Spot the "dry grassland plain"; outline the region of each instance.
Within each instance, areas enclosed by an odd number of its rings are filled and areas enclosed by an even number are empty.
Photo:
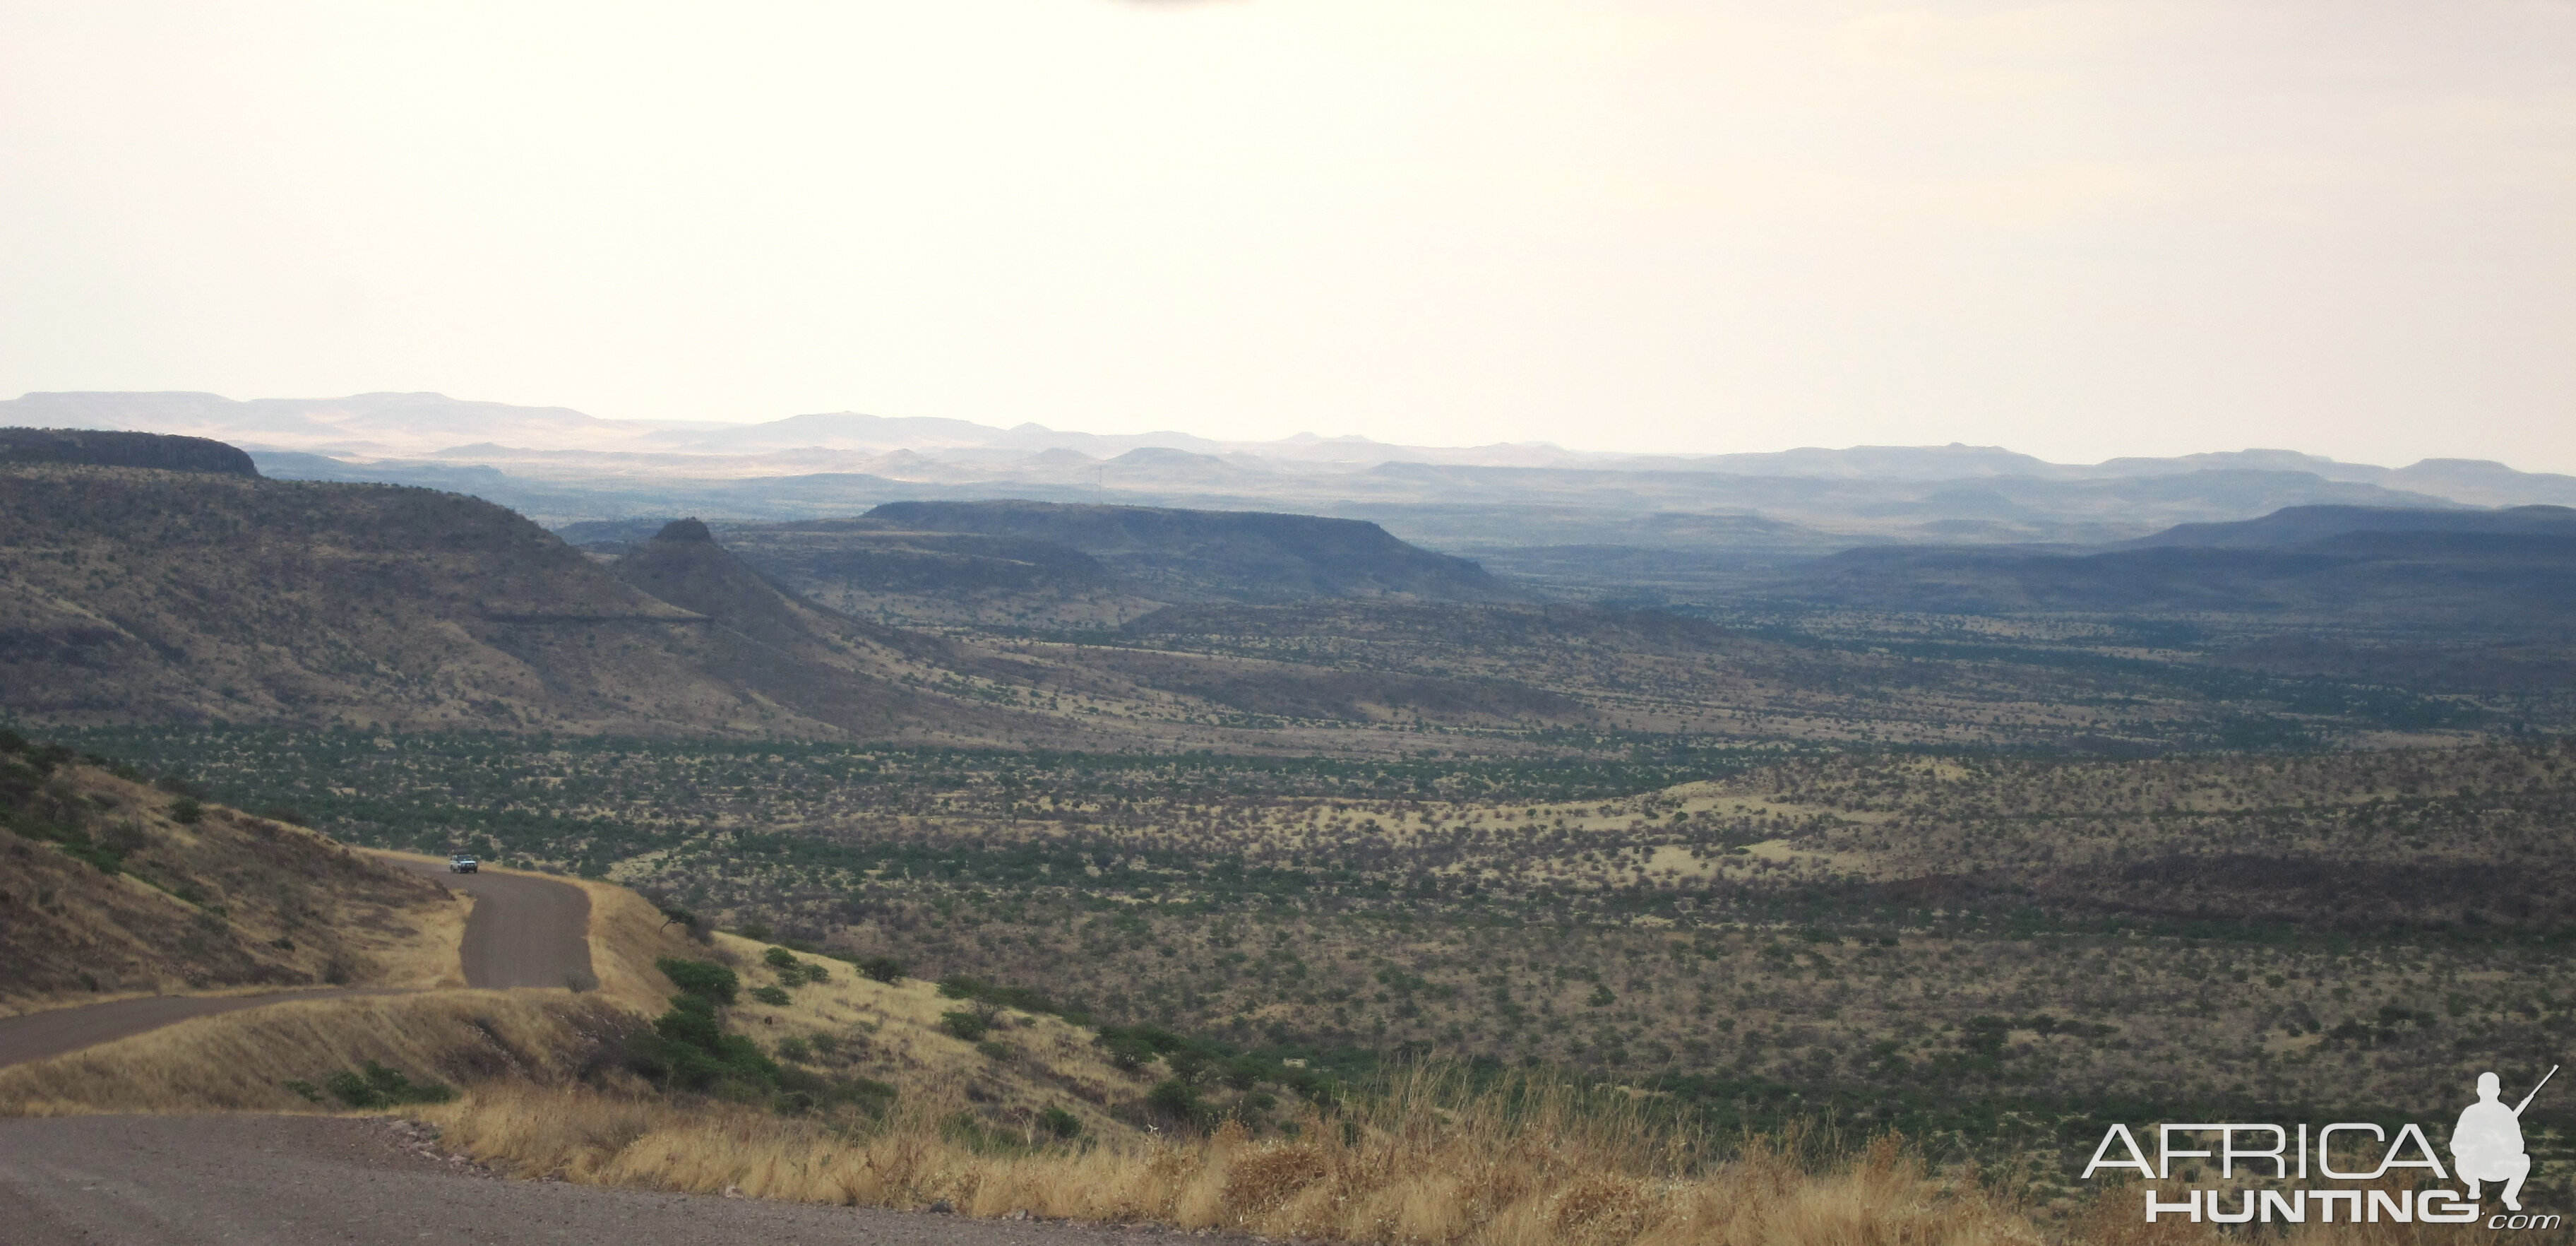
[[[2220,1241],[2206,1227],[2132,1225],[2133,1186],[2095,1203],[2020,1174],[1944,1161],[1864,1120],[1823,1127],[1791,1117],[1778,1135],[1724,1134],[1668,1087],[1631,1075],[1510,1074],[1455,1065],[1392,1066],[1310,1099],[1284,1103],[1240,1063],[1211,1065],[1186,1111],[1156,1092],[1187,1076],[1176,1054],[1121,1053],[1098,1033],[1041,1010],[1001,1006],[915,979],[875,982],[842,963],[728,933],[690,933],[627,888],[591,881],[592,949],[603,985],[595,993],[438,991],[412,996],[291,1003],[191,1022],[0,1074],[0,1102],[13,1115],[108,1111],[326,1110],[309,1088],[331,1074],[374,1062],[465,1087],[456,1102],[405,1109],[441,1130],[441,1145],[518,1175],[816,1201],[1178,1225],[1360,1243],[1954,1243]],[[1614,862],[1573,852],[1530,886],[1608,896],[1640,866],[1671,880],[1868,872],[1868,849],[1817,842],[1803,818],[1971,774],[1777,769],[1750,783],[1693,786],[1640,801],[1535,808],[1550,831],[1562,816],[1573,843],[1711,816],[1745,852],[1679,840]],[[886,1086],[852,1111],[727,1090],[705,1095],[659,1091],[632,1073],[632,1039],[674,988],[653,964],[672,954],[728,964],[749,989],[722,1021],[815,1082]],[[2441,1241],[2417,1226],[2307,1226],[2282,1241],[2321,1242]],[[1636,992],[1649,973],[1692,977],[1688,961],[1624,966],[1640,976],[1585,983],[1596,993]],[[1132,908],[1206,939],[1214,916],[1155,901]],[[1616,925],[1668,946],[1691,927],[1642,913]],[[1431,945],[1418,916],[1412,944],[1379,938],[1365,968]],[[1859,966],[1875,948],[1809,940],[1829,964]],[[1996,1063],[2007,1066],[2046,1035],[2005,1032]],[[1447,825],[1427,819],[1380,831],[1399,843]],[[1859,975],[1839,970],[1791,980],[1827,985]],[[1419,984],[1403,992],[1437,1006],[1439,991]],[[2500,783],[2507,753],[2480,772]],[[1935,942],[1932,959],[1975,938]]]
[[[1034,991],[1096,1024],[1159,1025],[1241,1056],[1361,1081],[1386,1061],[1432,1056],[1604,1078],[1682,1103],[1720,1136],[1827,1119],[1847,1139],[1900,1128],[1940,1164],[1968,1161],[2040,1204],[2082,1198],[2077,1172],[2107,1123],[2254,1111],[2421,1116],[2456,1110],[2465,1066],[2546,1069],[2576,1020],[2567,963],[2576,749],[2546,740],[2439,749],[2081,761],[1899,753],[1726,760],[1728,776],[1620,792],[1621,785],[1691,767],[1690,757],[1610,766],[1027,754],[561,741],[530,749],[497,738],[288,748],[235,736],[198,756],[206,780],[327,809],[345,834],[463,846],[613,878],[724,925],[851,957],[891,956],[923,979],[961,974]],[[2558,1155],[2569,1119],[2542,1103],[2530,1123],[2539,1154]],[[1292,1094],[1245,1126],[1278,1130],[1300,1110]]]

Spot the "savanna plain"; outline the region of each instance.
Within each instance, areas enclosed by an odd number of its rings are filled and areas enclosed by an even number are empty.
[[[1650,603],[1578,581],[1499,578],[1360,535],[1119,506],[922,511],[800,532],[674,521],[574,544],[486,502],[423,490],[54,458],[7,468],[8,735],[0,738],[0,885],[17,920],[0,999],[24,1017],[129,997],[312,987],[376,992],[229,1011],[0,1070],[0,1111],[382,1113],[424,1146],[514,1176],[1018,1218],[1067,1218],[1335,1241],[1440,1243],[2433,1241],[2447,1225],[2142,1223],[2143,1182],[2080,1175],[2109,1127],[2173,1121],[2448,1122],[2480,1069],[2523,1087],[2559,1060],[2576,1019],[2576,772],[2563,629],[2518,571],[2481,628],[2459,626],[2454,596],[2347,610],[2306,589],[2146,603],[2022,591],[2049,567],[1977,564],[2016,599],[1913,608],[1877,562]],[[471,905],[419,871],[453,853],[582,889],[590,966],[552,989],[481,990],[450,969]],[[2534,1208],[2568,1205],[2571,1115],[2544,1094],[2524,1116]],[[2339,567],[2493,554],[2382,542]],[[1261,596],[1285,549],[1314,574],[1293,601]],[[2244,1186],[2187,1162],[2158,1191]],[[1080,543],[1099,524],[1125,525],[1114,557]]]

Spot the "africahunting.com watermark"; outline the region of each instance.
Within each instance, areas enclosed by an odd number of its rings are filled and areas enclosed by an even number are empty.
[[[2476,1101],[2464,1108],[2450,1135],[2448,1168],[2420,1124],[2404,1123],[2392,1136],[2383,1124],[2340,1122],[2322,1126],[2257,1123],[2170,1123],[2153,1126],[2154,1160],[2125,1123],[2109,1128],[2081,1176],[2131,1170],[2154,1182],[2172,1179],[2174,1161],[2212,1160],[2219,1180],[2233,1182],[2241,1165],[2252,1180],[2302,1183],[2291,1188],[2194,1189],[2178,1192],[2151,1188],[2144,1192],[2144,1219],[2187,1218],[2194,1223],[2477,1223],[2500,1229],[2556,1229],[2565,1222],[2560,1214],[2526,1212],[2519,1197],[2533,1167],[2521,1133],[2521,1115],[2558,1069],[2554,1065],[2516,1105],[2501,1102],[2501,1077],[2489,1071],[2476,1078]],[[2311,1182],[2374,1184],[2401,1170],[2419,1170],[2441,1185],[2422,1188],[2321,1188]],[[2482,1204],[2491,1185],[2503,1210],[2490,1212]]]

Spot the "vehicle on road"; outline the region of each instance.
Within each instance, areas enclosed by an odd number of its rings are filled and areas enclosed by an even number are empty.
[[[469,854],[456,854],[450,857],[448,868],[454,873],[479,873],[479,863],[476,857]]]

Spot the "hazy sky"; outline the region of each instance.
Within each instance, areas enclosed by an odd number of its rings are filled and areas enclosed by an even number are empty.
[[[2576,472],[2576,0],[1922,4],[1693,0],[834,0],[830,4],[0,3],[0,389],[205,389],[245,398],[415,389],[634,417],[761,419],[824,409],[1253,438],[1308,430],[1441,445],[1538,438],[1586,448],[1715,451],[1863,443],[1996,442],[2061,460],[2277,445],[2390,464],[2449,454]]]

